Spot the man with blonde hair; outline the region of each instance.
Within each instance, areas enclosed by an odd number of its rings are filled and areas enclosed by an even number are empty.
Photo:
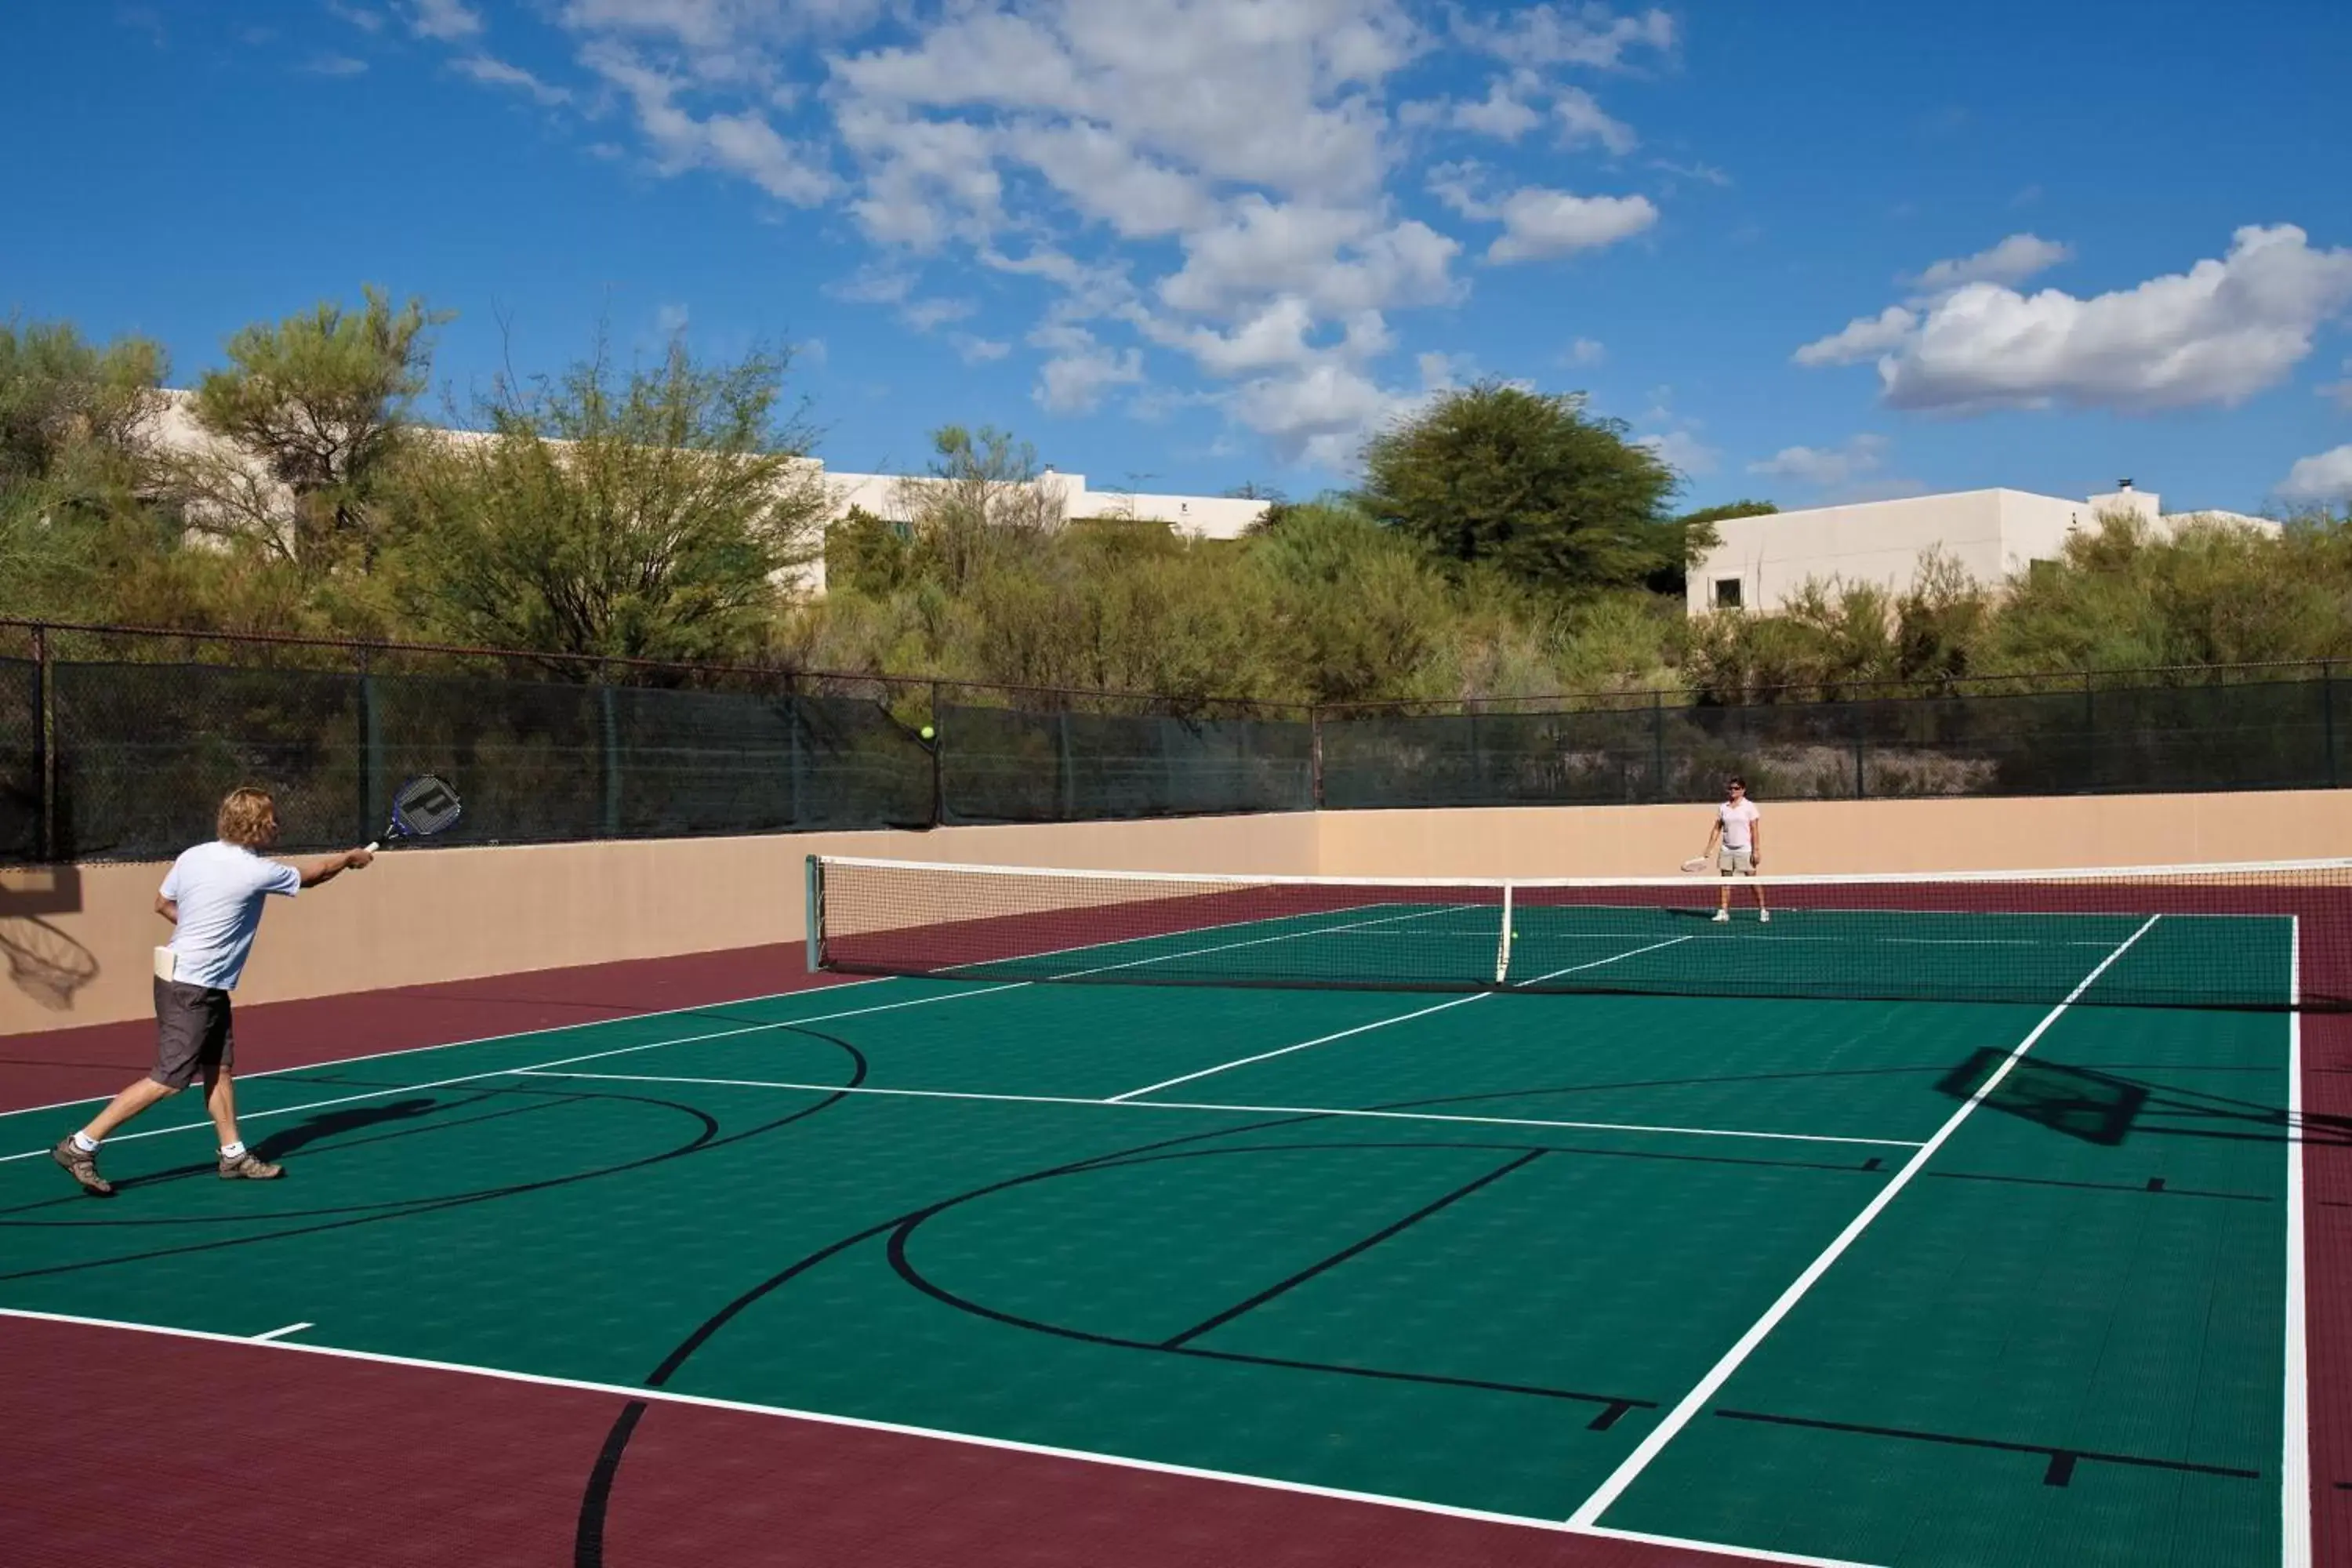
[[[93,1195],[110,1195],[115,1189],[96,1169],[100,1142],[118,1127],[203,1077],[207,1109],[219,1139],[218,1173],[224,1180],[276,1178],[283,1168],[256,1156],[241,1140],[235,1113],[230,994],[238,983],[268,895],[289,896],[371,863],[372,851],[362,847],[291,865],[262,858],[278,835],[274,803],[265,790],[240,787],[225,797],[216,818],[217,840],[189,848],[176,859],[159,889],[154,909],[175,927],[169,947],[158,949],[153,994],[158,1028],[158,1063],[149,1076],[122,1089],[95,1119],[55,1146],[53,1158]]]

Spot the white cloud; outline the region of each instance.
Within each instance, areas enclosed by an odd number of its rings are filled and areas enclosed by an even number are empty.
[[[452,61],[451,69],[484,85],[509,87],[525,92],[543,106],[553,107],[570,101],[571,94],[564,89],[548,84],[530,71],[487,54],[473,54]]]
[[[1684,164],[1662,158],[1653,158],[1647,165],[1667,175],[1671,179],[1690,179],[1720,187],[1729,187],[1734,183],[1730,175],[1721,169],[1703,163]]]
[[[1687,476],[1703,477],[1715,471],[1719,465],[1720,452],[1704,442],[1694,428],[1685,427],[1636,437],[1634,444],[1650,449],[1670,467]]]
[[[384,17],[377,12],[359,6],[341,3],[338,0],[328,0],[325,9],[331,14],[368,34],[373,35],[381,32],[384,25]]]
[[[932,297],[909,300],[899,312],[900,319],[918,331],[927,332],[950,322],[964,320],[975,313],[977,307],[972,300],[940,297]]]
[[[2352,444],[2346,444],[2322,453],[2297,460],[2277,491],[2281,498],[2295,503],[2318,503],[2352,500]]]
[[[1920,318],[1908,309],[1892,305],[1876,317],[1858,317],[1840,331],[1800,347],[1792,357],[1797,363],[1811,367],[1852,363],[1885,353],[1901,345],[1917,327]]]
[[[1053,353],[1042,368],[1034,400],[1051,414],[1080,414],[1093,412],[1110,387],[1141,383],[1143,376],[1140,351],[1132,347],[1115,350],[1099,343],[1089,331],[1064,323],[1043,326],[1031,334],[1030,342]]]
[[[366,61],[349,56],[331,54],[311,58],[299,68],[305,74],[331,78],[345,78],[365,73],[370,68]]]
[[[481,16],[462,0],[410,0],[405,12],[408,27],[416,36],[448,44],[478,36],[485,29]]]
[[[1524,187],[1503,200],[1498,210],[1506,230],[1489,247],[1486,256],[1490,262],[1504,263],[1553,257],[1611,245],[1649,228],[1658,220],[1658,208],[1644,196],[1584,196],[1541,187]]]
[[[1679,33],[1668,11],[1567,0],[1467,18],[1446,0],[536,0],[513,15],[551,20],[571,38],[579,79],[484,52],[481,0],[329,0],[339,6],[371,5],[444,44],[451,70],[579,114],[599,156],[639,156],[663,175],[715,173],[789,204],[840,215],[876,264],[836,295],[893,309],[911,330],[939,333],[971,363],[1009,355],[1020,330],[975,314],[965,301],[917,297],[912,269],[973,265],[1004,276],[991,295],[1031,310],[1040,404],[1059,414],[1099,406],[1115,388],[1141,386],[1151,347],[1182,356],[1201,400],[1298,460],[1340,462],[1378,423],[1426,395],[1399,354],[1398,312],[1458,301],[1467,291],[1452,217],[1409,216],[1400,198],[1421,125],[1522,143],[1549,127],[1562,144],[1628,154],[1640,139],[1567,75],[1668,64]],[[1490,262],[1526,261],[1615,243],[1658,222],[1651,198],[1498,184],[1485,192],[1465,175],[1452,209],[1501,230],[1480,237]],[[1399,105],[1401,72],[1442,51],[1484,97]]]
[[[1970,283],[1982,282],[2014,285],[2073,258],[2073,247],[2022,233],[2007,237],[1993,247],[1969,257],[1935,262],[1909,281],[1929,296],[1944,294]]]
[[[1542,4],[1520,8],[1506,21],[1490,22],[1464,13],[1457,14],[1456,31],[1469,44],[1517,63],[1575,65],[1601,69],[1622,68],[1627,56],[1642,50],[1663,53],[1673,49],[1678,34],[1672,16],[1661,8],[1619,15],[1604,4]]]
[[[1569,146],[1596,141],[1612,153],[1622,156],[1638,146],[1638,138],[1630,127],[1605,112],[1590,92],[1573,87],[1562,89],[1553,105],[1553,113],[1561,124],[1563,140]]]
[[[1884,398],[1894,407],[1958,411],[2057,403],[2133,411],[2241,403],[2283,380],[2310,351],[2315,330],[2352,304],[2352,249],[2314,250],[2300,227],[2240,228],[2226,258],[2086,300],[2050,289],[2029,297],[1991,283],[1970,283],[1936,304],[1906,340],[1879,361]]]
[[[2338,382],[2319,384],[2315,389],[2317,395],[2333,400],[2339,408],[2352,413],[2352,359],[2347,359],[2343,365],[2347,379]]]
[[[664,339],[672,338],[685,331],[690,324],[691,314],[689,306],[678,303],[665,303],[657,308],[655,319],[655,332]]]
[[[1747,465],[1749,474],[1789,480],[1818,489],[1839,489],[1876,473],[1883,466],[1890,444],[1885,437],[1864,433],[1851,437],[1842,447],[1825,448],[1794,446],[1784,448],[1772,458]]]
[[[658,152],[662,171],[673,174],[694,168],[713,168],[742,176],[773,197],[799,205],[814,205],[837,188],[819,153],[787,142],[757,109],[698,118],[677,101],[686,84],[617,47],[594,47],[583,53],[583,61],[633,101],[642,131]]]
[[[1454,103],[1447,121],[1453,127],[1513,142],[1543,121],[1541,113],[1517,98],[1504,81],[1492,83],[1486,100],[1475,102]]]
[[[1583,367],[1598,366],[1605,362],[1607,355],[1605,346],[1598,341],[1584,337],[1579,337],[1573,341],[1570,348],[1562,356],[1564,363],[1571,366]]]

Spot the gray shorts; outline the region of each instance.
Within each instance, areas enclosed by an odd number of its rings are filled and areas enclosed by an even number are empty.
[[[1750,847],[1731,848],[1727,847],[1719,849],[1718,867],[1722,875],[1727,877],[1737,874],[1754,875],[1753,853]]]
[[[225,1072],[232,1068],[234,1049],[230,994],[225,990],[157,978],[152,983],[158,1028],[158,1064],[149,1076],[154,1082],[176,1090],[187,1088],[202,1070],[216,1068]]]

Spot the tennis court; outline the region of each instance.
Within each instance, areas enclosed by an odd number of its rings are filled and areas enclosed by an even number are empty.
[[[208,1142],[181,1106],[107,1147],[117,1200],[83,1200],[47,1162],[58,1110],[0,1116],[0,1308],[562,1380],[637,1394],[582,1482],[579,1561],[604,1562],[605,1518],[630,1509],[631,1451],[676,1404],[720,1402],[1500,1520],[1575,1542],[1696,1543],[1782,1560],[1904,1565],[2311,1562],[2300,1148],[2300,1066],[2305,1003],[2342,988],[2342,883],[2240,874],[2037,884],[1787,883],[1769,925],[1742,899],[1717,925],[1709,884],[1475,889],[1002,878],[961,886],[938,869],[842,862],[810,896],[829,966],[893,973],[760,999],[338,1062],[240,1080],[244,1114],[294,1179],[261,1186],[212,1180]]]

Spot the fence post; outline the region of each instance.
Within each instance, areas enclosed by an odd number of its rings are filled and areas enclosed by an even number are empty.
[[[931,779],[930,823],[934,826],[945,825],[943,755],[947,742],[943,719],[941,684],[934,680],[929,687],[929,720],[933,731],[929,758]]]
[[[801,826],[805,778],[805,749],[803,742],[803,721],[798,676],[795,672],[785,677],[783,705],[788,747],[786,779],[787,801],[786,820],[796,828]]]
[[[1664,690],[1653,690],[1653,769],[1649,799],[1654,803],[1663,803],[1668,798],[1665,750]]]
[[[58,827],[57,760],[54,669],[46,626],[37,625],[31,629],[37,670],[35,742],[38,777],[38,859],[45,864],[55,864],[61,858]]]
[[[1865,780],[1867,730],[1867,718],[1864,702],[1849,701],[1848,708],[1853,716],[1853,798],[1865,798],[1867,795]]]
[[[1309,707],[1310,742],[1310,797],[1312,808],[1318,811],[1325,808],[1323,710],[1318,703]]]
[[[2330,789],[2338,787],[2338,773],[2335,731],[2333,691],[2333,660],[2322,664],[2323,711],[2323,736],[2326,784]]]
[[[373,841],[389,817],[389,801],[383,780],[383,752],[378,693],[369,648],[364,644],[358,648],[360,754],[358,774],[361,815],[359,842]]]
[[[597,671],[597,683],[601,746],[600,832],[604,838],[619,837],[623,784],[615,697],[608,666],[600,661]]]
[[[2084,719],[2084,763],[2087,777],[2077,781],[2076,793],[2097,793],[2102,772],[2097,752],[2094,679],[2091,670],[2083,671]]]

